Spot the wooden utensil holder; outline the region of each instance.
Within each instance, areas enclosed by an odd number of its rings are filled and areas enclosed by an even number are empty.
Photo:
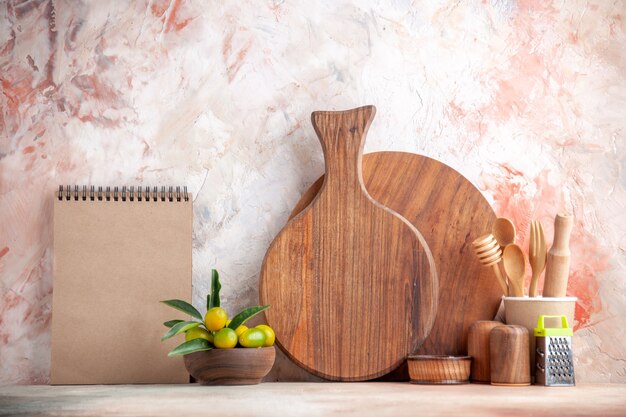
[[[574,315],[577,298],[575,297],[552,298],[534,297],[504,297],[505,315],[505,322],[509,325],[520,325],[525,327],[529,332],[529,363],[532,364],[531,369],[531,377],[534,377],[536,370],[534,366],[535,362],[535,344],[534,329],[537,325],[537,321],[540,315],[565,315],[569,323],[574,323]]]
[[[490,371],[492,385],[517,386],[526,386],[531,384],[529,358],[529,332],[525,327],[514,325],[503,325],[494,328],[490,334]]]
[[[491,379],[490,368],[490,333],[495,327],[502,326],[502,323],[497,321],[477,321],[470,326],[468,336],[468,355],[472,357],[471,375],[470,378],[472,382],[479,383],[490,383]]]

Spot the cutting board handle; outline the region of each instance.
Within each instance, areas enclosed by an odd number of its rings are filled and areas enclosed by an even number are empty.
[[[312,113],[311,118],[313,126],[322,146],[325,159],[326,173],[326,181],[330,184],[335,184],[348,188],[365,190],[363,183],[361,161],[366,135],[377,110],[373,105],[369,105],[350,110],[342,111],[317,111]]]

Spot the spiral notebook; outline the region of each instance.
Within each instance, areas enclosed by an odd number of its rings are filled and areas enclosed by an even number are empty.
[[[161,343],[160,338],[167,329],[162,325],[166,320],[183,317],[158,301],[176,298],[190,301],[192,268],[192,199],[186,188],[96,187],[61,186],[54,199],[54,235],[51,361],[51,384],[188,383],[189,378],[181,357],[169,358],[166,353],[184,340],[176,337]]]

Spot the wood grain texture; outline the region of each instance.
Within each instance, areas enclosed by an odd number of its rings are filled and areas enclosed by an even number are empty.
[[[265,257],[260,276],[260,298],[262,304],[271,304],[272,308],[266,312],[267,321],[275,330],[278,344],[291,359],[312,373],[333,380],[367,380],[386,374],[400,365],[423,341],[431,329],[437,305],[437,277],[432,256],[423,238],[415,227],[401,216],[372,199],[363,185],[361,159],[366,134],[375,112],[373,105],[343,112],[313,112],[312,122],[323,148],[327,175],[319,193],[310,206],[290,221],[273,241]]]
[[[200,383],[206,385],[250,385],[260,383],[263,377],[269,373],[275,361],[275,348],[272,346],[263,348],[250,348],[216,349],[192,353],[184,356],[184,361],[187,371]]]
[[[468,356],[455,357],[430,355],[422,356],[410,356],[408,359],[408,367],[411,383],[420,384],[444,384],[448,385],[455,384],[463,384],[469,382],[470,371],[472,358]]]
[[[363,176],[365,187],[375,200],[397,212],[418,228],[425,238],[434,257],[439,279],[439,298],[438,309],[434,324],[429,336],[416,353],[425,354],[467,355],[467,330],[474,321],[492,319],[497,311],[502,294],[499,284],[491,269],[483,268],[472,252],[471,241],[490,231],[496,216],[486,199],[467,179],[450,167],[436,160],[421,155],[399,152],[377,152],[363,156]],[[294,218],[312,202],[322,186],[324,177],[321,177],[305,192],[292,211],[290,218]],[[408,373],[405,366],[402,372],[390,377],[397,380],[408,379]]]
[[[524,326],[512,325],[502,325],[491,330],[490,337],[490,355],[491,385],[512,385],[519,386],[530,385],[531,381],[529,359],[529,332]]]

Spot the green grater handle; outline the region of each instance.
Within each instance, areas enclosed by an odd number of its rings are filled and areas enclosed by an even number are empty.
[[[537,326],[534,330],[535,337],[556,336],[573,336],[573,330],[568,326],[567,317],[564,315],[540,315],[538,321]],[[545,318],[561,318],[561,328],[545,328]]]

